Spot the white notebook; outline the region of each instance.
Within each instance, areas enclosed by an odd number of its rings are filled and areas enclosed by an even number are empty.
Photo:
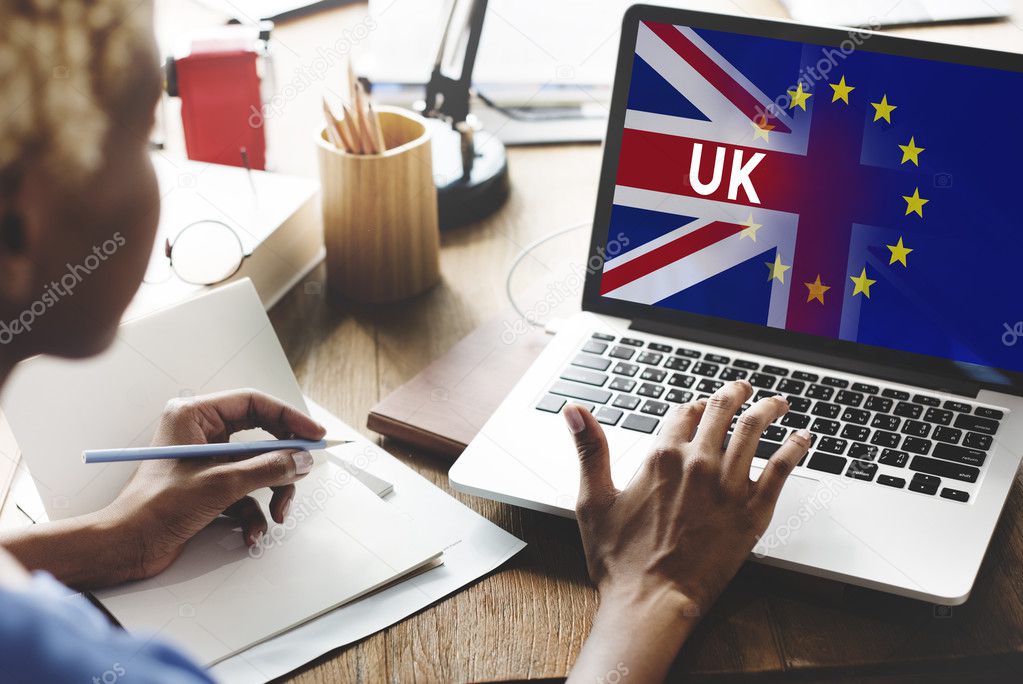
[[[224,287],[173,308],[123,324],[111,349],[94,359],[70,362],[38,356],[18,365],[2,397],[3,408],[51,520],[99,509],[113,499],[135,468],[134,464],[85,465],[80,458],[84,448],[144,446],[150,441],[165,402],[172,397],[249,386],[265,391],[304,411],[307,406],[251,281],[246,280]],[[157,577],[96,593],[105,606],[130,631],[153,633],[178,643],[207,666],[438,561],[441,549],[431,547],[413,522],[378,497],[342,466],[340,458],[316,451],[317,467],[298,484],[289,519],[282,526],[272,523],[259,549],[249,552],[233,522],[221,518],[197,536],[173,565]],[[257,494],[265,504],[270,492]]]

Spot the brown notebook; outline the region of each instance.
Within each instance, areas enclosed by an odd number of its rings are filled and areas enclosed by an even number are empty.
[[[370,412],[366,425],[372,430],[391,438],[446,456],[457,457],[475,436],[536,358],[549,339],[542,329],[531,328],[521,336],[512,335],[505,324],[514,317],[509,315],[499,317],[482,325],[412,379],[383,399]]]

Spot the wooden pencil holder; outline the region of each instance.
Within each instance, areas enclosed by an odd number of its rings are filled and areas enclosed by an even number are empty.
[[[328,291],[332,298],[370,303],[394,302],[419,294],[436,284],[440,280],[437,196],[433,177],[430,132],[424,120],[415,113],[398,108],[381,106],[377,109],[387,151],[374,155],[353,155],[339,149],[329,142],[323,128],[316,137],[321,181]]]

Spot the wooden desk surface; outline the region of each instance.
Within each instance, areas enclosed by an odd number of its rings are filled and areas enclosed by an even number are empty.
[[[827,583],[750,564],[740,574],[686,648],[675,669],[702,678],[725,678],[738,673],[755,673],[762,679],[782,674],[815,681],[824,678],[927,681],[959,679],[964,668],[999,681],[1010,671],[1023,678],[1023,612],[1020,607],[1023,594],[1023,514],[1003,515],[970,602],[948,614],[929,605]],[[272,310],[271,316],[304,391],[363,432],[369,408],[480,324],[505,309],[504,275],[521,246],[556,229],[591,219],[600,162],[600,148],[591,145],[511,149],[509,154],[513,193],[507,205],[490,219],[443,234],[443,284],[415,300],[391,307],[332,307],[320,293],[324,274],[322,265]],[[432,607],[357,644],[332,653],[301,669],[292,679],[297,682],[374,681],[471,681],[565,676],[580,649],[598,603],[589,583],[575,523],[453,492],[447,485],[448,462],[386,442],[391,453],[492,521],[527,541],[530,546],[498,571]],[[348,27],[352,28],[365,17],[365,5],[357,4],[279,25],[276,57],[279,82],[285,83]],[[311,134],[319,122],[319,83],[296,94],[269,123],[271,150],[280,171],[316,176]],[[1023,44],[1023,0],[1018,0],[1015,23],[933,27],[899,31],[928,38],[1018,51]],[[188,3],[158,1],[158,34],[163,40],[216,18]],[[782,17],[776,0],[694,1],[696,8]],[[558,248],[583,256],[586,238],[585,230],[566,236]],[[1006,510],[1023,513],[1023,488],[1015,486]],[[342,64],[332,64],[322,84],[342,84]]]

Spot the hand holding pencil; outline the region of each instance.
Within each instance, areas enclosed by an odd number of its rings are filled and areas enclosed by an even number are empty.
[[[369,95],[362,84],[355,76],[351,61],[348,61],[348,99],[341,102],[342,114],[339,118],[324,96],[322,103],[328,140],[338,149],[350,154],[363,155],[379,154],[387,150],[379,119]]]

